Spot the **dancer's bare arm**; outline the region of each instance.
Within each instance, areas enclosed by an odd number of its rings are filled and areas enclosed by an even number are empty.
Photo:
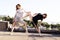
[[[28,17],[31,12],[29,10],[28,12],[23,9],[21,9],[25,12],[23,13],[27,13],[26,14],[23,18],[27,17],[27,15]]]
[[[26,14],[23,18],[23,19],[29,16],[30,16],[31,12],[26,12]]]
[[[31,14],[31,12],[26,12],[26,14],[23,18],[23,19],[28,16],[29,16],[30,21],[32,21],[32,17],[33,17]]]

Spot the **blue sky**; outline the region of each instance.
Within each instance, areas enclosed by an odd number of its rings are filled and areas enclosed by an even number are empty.
[[[43,13],[41,14],[46,13],[48,14],[48,17],[45,19],[44,20],[45,22],[52,23],[60,23],[60,14],[59,16],[60,12],[60,0],[0,0],[0,15],[8,15],[12,17],[14,16],[16,11],[15,10],[16,3],[17,5],[18,3],[22,5],[22,8],[24,8],[24,10],[29,11],[33,12],[32,13],[32,14],[35,13]]]

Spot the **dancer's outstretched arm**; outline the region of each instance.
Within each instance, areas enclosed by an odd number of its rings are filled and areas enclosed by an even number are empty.
[[[23,19],[27,17],[28,16],[30,16],[31,12],[26,12],[26,14],[23,18]]]

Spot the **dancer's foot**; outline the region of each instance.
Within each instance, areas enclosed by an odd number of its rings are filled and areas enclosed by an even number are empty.
[[[37,27],[36,29],[39,34],[40,32],[40,31]]]
[[[28,30],[26,26],[26,33],[28,33]]]
[[[11,35],[13,35],[14,28],[13,26],[10,34]]]
[[[40,36],[41,36],[41,32],[39,28],[38,30],[36,27],[36,29]]]

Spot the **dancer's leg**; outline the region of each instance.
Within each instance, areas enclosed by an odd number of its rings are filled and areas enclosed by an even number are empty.
[[[35,28],[40,34],[40,30],[38,26],[36,25],[35,24]]]
[[[14,28],[16,24],[16,22],[13,22],[12,27],[11,33],[12,31],[13,33]]]
[[[38,26],[38,19],[37,21],[34,17],[32,20],[33,20],[33,24],[35,28],[39,33],[40,31],[40,30]]]
[[[23,27],[26,31],[27,33],[27,23],[25,21],[21,20],[18,21],[22,24],[24,25],[22,25]]]
[[[16,22],[13,22],[11,31],[10,35],[13,35],[14,27],[15,29]]]
[[[41,37],[41,32],[39,27],[37,26],[35,26],[35,28],[38,32]]]
[[[28,32],[27,25],[26,21],[24,25],[26,32],[27,33]]]

